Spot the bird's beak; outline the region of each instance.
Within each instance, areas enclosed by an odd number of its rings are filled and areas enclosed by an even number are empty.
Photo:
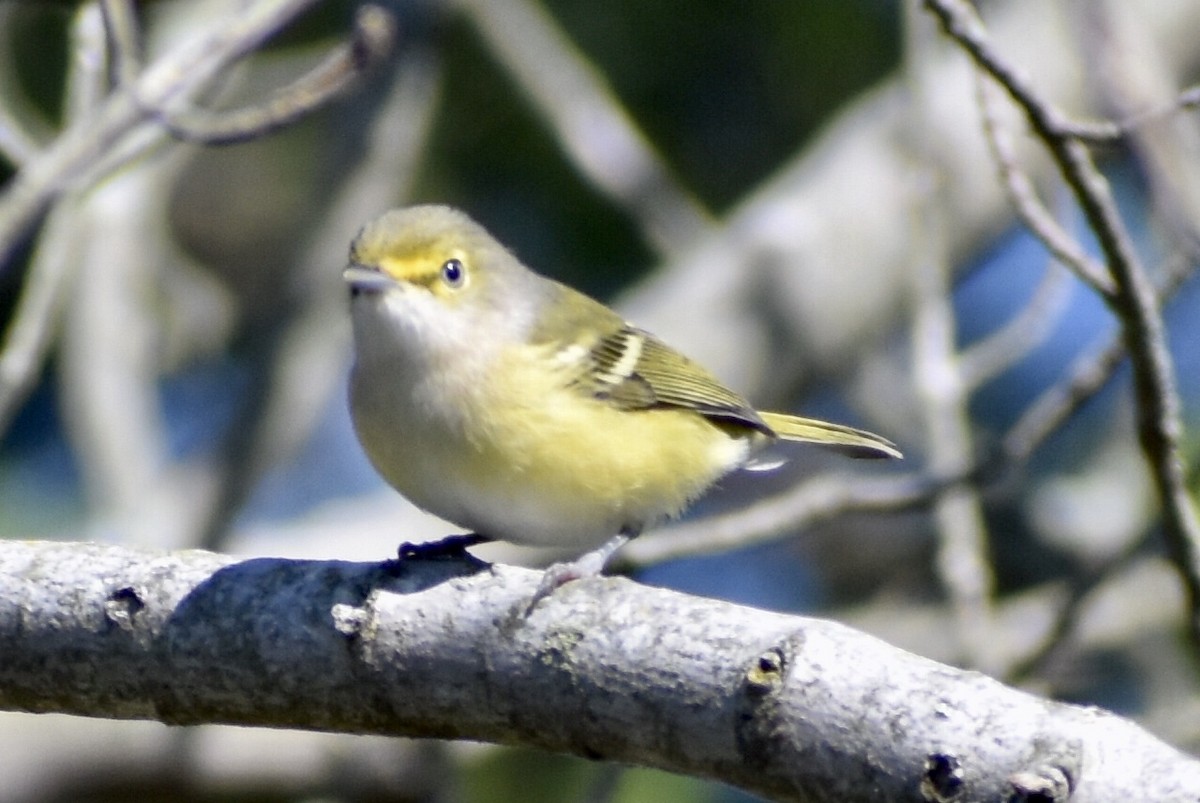
[[[352,262],[343,272],[343,278],[347,283],[353,293],[365,292],[370,293],[383,291],[395,285],[395,281],[379,270]]]

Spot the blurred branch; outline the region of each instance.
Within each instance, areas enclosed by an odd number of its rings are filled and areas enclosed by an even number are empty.
[[[811,478],[786,491],[730,513],[679,523],[642,535],[625,546],[613,559],[612,569],[639,568],[677,558],[752,546],[792,537],[796,531],[850,512],[895,512],[928,505],[937,491],[963,478],[934,479],[914,473],[895,477],[860,477],[828,475]]]
[[[712,225],[709,215],[681,185],[611,91],[600,72],[579,51],[541,5],[533,0],[456,0],[471,17],[481,35],[548,122],[564,150],[584,176],[638,221],[648,241],[664,255],[675,256],[687,250]]]
[[[920,189],[911,194],[912,241],[909,250],[913,318],[911,336],[913,382],[924,427],[929,472],[937,476],[962,474],[974,460],[968,405],[970,390],[956,352],[957,323],[953,306],[946,228],[947,222],[944,161],[917,124],[917,116],[907,138],[914,167],[913,183]],[[977,487],[969,481],[940,488],[933,500],[932,511],[937,537],[936,571],[949,601],[963,664],[989,670],[994,579],[988,557],[987,533]],[[913,107],[930,107],[937,86],[930,81],[936,74],[934,31],[925,25],[917,0],[905,2],[904,72]]]
[[[160,232],[167,230],[159,218],[168,207],[162,191],[177,164],[158,161],[142,170],[124,172],[69,209],[72,216],[54,215],[43,236],[63,238],[57,245],[87,243],[87,248],[66,258],[61,247],[41,245],[0,358],[0,425],[7,425],[41,369],[66,291],[73,291],[79,305],[71,320],[62,363],[68,424],[83,466],[86,483],[108,526],[119,525],[133,534],[194,532],[196,514],[210,519],[209,508],[228,497],[209,493],[215,483],[162,468],[166,460],[165,437],[157,407],[155,343],[146,318],[153,295],[151,266],[169,262]],[[7,209],[14,225],[65,190],[77,193],[161,138],[161,127],[143,124],[129,98],[168,100],[197,92],[205,72],[215,75],[226,63],[248,51],[303,7],[303,3],[261,2],[245,9],[235,24],[222,19],[214,29],[166,54],[139,77],[131,77],[139,62],[136,19],[129,3],[119,0],[83,5],[76,16],[65,131],[39,162],[24,166],[0,200],[0,215]],[[394,32],[391,16],[371,5],[360,11],[358,37],[290,90],[292,99],[306,88],[325,101],[340,85],[338,75],[380,59]],[[101,262],[82,276],[67,273],[76,259]],[[108,96],[110,66],[128,81]],[[338,340],[325,363],[342,360]],[[146,512],[173,515],[169,524]],[[190,490],[186,504],[179,493],[185,483]],[[350,230],[337,233],[338,242],[349,240]],[[238,509],[232,506],[220,515],[230,518]]]
[[[65,98],[64,104],[67,125],[90,119],[102,103],[108,88],[106,69],[110,55],[105,35],[100,7],[94,2],[86,2],[77,9],[69,29],[68,48],[69,58],[64,92]]]
[[[38,144],[22,128],[3,99],[4,95],[0,92],[0,154],[13,165],[18,167],[36,157],[39,150]]]
[[[59,326],[67,291],[73,278],[80,244],[74,235],[75,210],[73,204],[63,203],[50,214],[45,223],[43,234],[28,269],[25,283],[8,327],[0,344],[0,433],[5,433],[16,414],[39,378],[48,348]]]
[[[1071,291],[1065,264],[1086,284],[1101,293],[1111,292],[1112,283],[1102,265],[1091,258],[1039,200],[1028,175],[1020,169],[1012,142],[1001,122],[997,91],[982,74],[976,72],[977,98],[982,111],[983,127],[993,158],[999,167],[1010,201],[1027,228],[1037,236],[1057,261],[1051,261],[1031,300],[1016,317],[998,331],[965,350],[960,356],[960,368],[967,386],[973,390],[999,375],[1023,359],[1048,336],[1064,310]]]
[[[1009,207],[988,160],[988,143],[962,113],[977,88],[974,69],[957,70],[960,59],[941,59],[936,66],[937,106],[917,109],[902,100],[897,83],[888,84],[851,107],[829,125],[824,135],[730,215],[727,221],[688,256],[668,266],[631,294],[622,308],[632,318],[671,340],[684,343],[737,387],[752,390],[759,385],[756,367],[770,364],[767,335],[746,314],[745,288],[753,275],[769,271],[770,288],[794,308],[794,342],[804,344],[806,358],[817,364],[839,365],[870,326],[890,317],[903,295],[897,283],[908,278],[900,258],[912,233],[905,208],[911,195],[911,158],[897,150],[912,114],[924,115],[919,124],[949,162],[944,181],[952,220],[947,231],[951,259],[960,260],[968,246],[993,233]],[[639,567],[671,558],[785,539],[814,522],[850,511],[907,509],[927,505],[934,492],[962,478],[913,476],[894,478],[819,477],[739,511],[670,526],[632,541],[617,557]],[[1000,453],[970,467],[963,476],[980,474],[989,481],[1025,459],[1101,387],[1121,360],[1123,344],[1114,355],[1078,359],[1069,378],[1045,392],[1004,439]],[[1073,56],[1058,44],[1057,17],[1051,4],[1015,2],[992,8],[996,32],[1014,50],[1039,63],[1039,77],[1053,94],[1077,106],[1085,104],[1070,76],[1078,69]],[[1159,5],[1147,17],[1164,49],[1178,60],[1195,48],[1181,45],[1180,33],[1200,20],[1200,5],[1177,3]],[[992,346],[980,344],[986,351],[967,351],[964,368],[976,382],[998,365],[987,358]],[[1014,328],[1041,314],[1035,304],[1013,322]],[[861,237],[862,220],[873,220],[872,237]],[[896,406],[887,395],[882,412]],[[846,315],[851,293],[855,314]]]
[[[0,803],[31,803],[160,800],[165,794],[175,801],[226,800],[328,800],[333,789],[342,801],[416,801],[436,799],[456,768],[456,752],[478,754],[478,745],[455,745],[433,740],[413,740],[307,731],[226,727],[170,728],[157,722],[0,713],[0,739],[9,747],[0,757],[0,772],[7,781],[0,789]]]
[[[1180,446],[1182,422],[1172,366],[1154,290],[1117,209],[1108,184],[1096,166],[1088,149],[1060,126],[1066,116],[1038,94],[1029,81],[995,51],[972,7],[962,0],[925,0],[926,7],[936,15],[948,35],[962,46],[975,62],[1002,84],[1024,112],[1036,135],[1045,145],[1082,208],[1086,220],[1098,240],[1117,290],[1105,299],[1121,321],[1133,368],[1140,440],[1160,498],[1167,542],[1188,590],[1188,625],[1194,640],[1200,643],[1200,523],[1185,486],[1186,472]]]
[[[914,318],[912,331],[914,380],[926,436],[929,472],[937,476],[961,475],[966,480],[938,489],[931,504],[937,539],[936,571],[949,599],[964,664],[985,670],[991,667],[987,651],[990,643],[991,598],[995,581],[988,560],[987,533],[977,486],[964,476],[974,461],[968,410],[969,392],[955,352],[955,323],[944,255],[936,255],[940,238],[936,231],[942,222],[937,212],[927,207],[915,213],[925,219],[914,244]]]
[[[1181,113],[1176,72],[1161,52],[1139,11],[1118,0],[1103,0],[1071,7],[1076,13],[1079,46],[1096,93],[1107,101],[1115,117],[1135,117],[1138,109],[1177,106],[1176,114],[1145,121],[1130,129],[1126,141],[1146,180],[1152,197],[1150,208],[1163,233],[1185,247],[1195,258],[1200,249],[1200,128],[1197,116]]]
[[[1065,121],[1063,131],[1078,139],[1098,144],[1112,143],[1126,138],[1141,127],[1172,117],[1185,110],[1193,110],[1200,107],[1200,86],[1193,86],[1181,91],[1171,102],[1131,115],[1124,120],[1114,121]]]
[[[161,306],[156,292],[161,274],[173,264],[166,220],[169,194],[183,161],[177,157],[147,161],[116,176],[78,198],[71,237],[79,246],[68,291],[70,304],[64,320],[56,365],[59,377],[58,394],[64,424],[95,519],[102,527],[116,529],[131,542],[170,546],[188,543],[180,538],[191,518],[184,497],[196,502],[206,496],[191,476],[186,484],[179,481],[179,466],[170,460],[166,421],[160,397]]]
[[[101,0],[100,5],[108,38],[109,48],[116,85],[132,85],[142,67],[142,60],[139,29],[136,9],[132,0]]]
[[[165,54],[144,71],[134,87],[111,94],[94,113],[67,126],[55,140],[34,158],[25,162],[0,195],[0,267],[8,263],[14,251],[62,192],[79,186],[79,180],[102,156],[118,148],[147,121],[142,106],[160,107],[177,97],[189,97],[204,87],[230,63],[247,54],[315,0],[256,0],[240,4],[236,13],[215,17],[205,28]],[[146,143],[157,142],[161,132]]]
[[[1056,615],[1052,626],[1036,646],[1009,666],[1003,675],[1006,682],[1020,684],[1043,672],[1048,664],[1073,641],[1072,637],[1078,627],[1092,593],[1102,584],[1110,580],[1118,573],[1130,567],[1142,545],[1140,541],[1135,541],[1129,548],[1093,566],[1087,567],[1079,576],[1072,579],[1067,598],[1057,605]]]
[[[266,322],[255,342],[253,384],[228,435],[217,472],[221,486],[200,528],[199,546],[213,550],[224,546],[232,522],[263,475],[306,442],[344,376],[349,341],[344,311],[345,291],[339,273],[329,267],[344,263],[349,240],[363,222],[407,195],[438,104],[441,72],[439,63],[425,49],[410,49],[396,62],[388,94],[378,102],[362,150],[355,149],[355,160],[326,206],[323,220],[313,227],[286,290],[287,302],[280,304],[277,319]],[[331,328],[330,321],[339,321],[340,328]]]
[[[539,572],[449,560],[362,564],[264,559],[244,561],[203,552],[161,553],[77,543],[0,543],[0,708],[124,718],[153,718],[177,725],[211,722],[506,742],[713,777],[775,799],[838,801],[913,798],[920,787],[924,799],[998,800],[1040,787],[1049,799],[1188,799],[1200,795],[1200,765],[1127,721],[1095,708],[1046,702],[980,675],[931,662],[832,622],[782,615],[604,578],[569,583],[525,617],[519,616],[541,576]]]
[[[84,239],[78,236],[80,202],[77,197],[73,203],[64,203],[46,222],[45,229],[27,273],[25,284],[17,303],[16,311],[0,346],[0,433],[4,433],[38,378],[48,349],[60,322],[61,313],[76,276]],[[99,11],[95,5],[84,5],[76,12],[69,31],[71,45],[65,92],[65,118],[68,125],[88,118],[100,101],[104,88],[103,66],[106,62],[106,49]]]
[[[13,166],[18,167],[35,158],[40,150],[40,146],[33,136],[25,130],[14,111],[9,106],[15,100],[15,96],[0,92],[0,154]]]
[[[1114,335],[1104,344],[1089,350],[1075,361],[1064,380],[1048,388],[1024,412],[1003,437],[999,459],[1014,465],[1021,464],[1086,401],[1102,389],[1113,376],[1128,352],[1120,335]],[[1145,541],[1137,538],[1127,548],[1094,566],[1087,567],[1083,573],[1071,581],[1067,598],[1058,605],[1054,623],[1040,644],[1014,662],[1003,675],[1009,682],[1022,682],[1040,671],[1070,641],[1091,592],[1102,583],[1129,566]],[[1170,299],[1186,279],[1194,274],[1196,268],[1189,262],[1179,260],[1167,266],[1159,296],[1161,305]]]
[[[1009,226],[1012,215],[976,119],[963,111],[972,108],[975,69],[948,45],[938,60],[934,84],[939,88],[930,109],[913,109],[897,80],[886,81],[848,104],[800,152],[726,214],[711,235],[699,239],[687,253],[669,262],[626,296],[621,312],[668,341],[683,344],[728,384],[752,396],[772,378],[780,342],[803,352],[802,370],[844,372],[870,339],[899,319],[908,279],[905,256],[910,236],[911,162],[903,147],[912,116],[944,160],[947,207],[953,217],[946,229],[950,262],[962,265],[979,247]],[[990,7],[992,32],[1019,61],[1037,65],[1038,78],[1047,93],[1078,109],[1089,106],[1080,84],[1077,52],[1061,43],[1070,36],[1059,5],[1038,0],[1013,0]],[[1141,10],[1162,50],[1176,71],[1194,70],[1200,54],[1190,33],[1200,25],[1200,5],[1190,0],[1163,0]],[[783,336],[746,312],[757,308],[747,290],[766,285],[790,314]],[[869,419],[911,424],[910,414],[892,393],[861,400]],[[1033,181],[1039,182],[1054,169],[1047,159],[1026,166]],[[870,236],[864,236],[864,221],[870,221]]]
[[[1112,377],[1127,353],[1126,344],[1119,333],[1087,351],[1075,361],[1066,374],[1066,378],[1047,389],[1027,408],[1003,438],[1001,449],[1004,459],[1019,464],[1025,460],[1085,402],[1096,394]],[[1195,266],[1182,258],[1169,263],[1163,272],[1162,287],[1158,292],[1160,306],[1173,297],[1183,283],[1195,273]]]
[[[1196,736],[1195,674],[1179,671],[1190,663],[1189,643],[1178,638],[1178,610],[1184,598],[1175,570],[1166,559],[1143,554],[1131,557],[1115,555],[1095,564],[1087,574],[1087,588],[1070,588],[1064,580],[1054,579],[1005,594],[997,600],[995,637],[1002,664],[1020,669],[1023,662],[1029,667],[1021,682],[1044,696],[1077,695],[1097,661],[1111,668],[1114,657],[1134,676],[1122,683],[1122,689],[1137,696],[1138,720],[1183,749],[1195,752]],[[832,615],[853,627],[885,637],[895,645],[939,661],[953,661],[956,646],[945,638],[945,618],[942,604],[914,601],[900,604],[875,600],[836,610]],[[1069,625],[1060,632],[1058,614],[1070,607]],[[1011,669],[1005,673],[1005,682],[1017,682]]]
[[[1127,353],[1123,339],[1116,335],[1078,358],[1067,372],[1066,378],[1044,391],[1004,435],[999,450],[948,475],[922,471],[897,476],[873,477],[830,474],[807,479],[788,490],[732,512],[686,521],[646,533],[625,546],[612,562],[614,570],[632,570],[679,558],[780,541],[792,537],[798,531],[849,513],[870,512],[890,513],[928,507],[940,492],[966,482],[989,483],[1024,464],[1051,434],[1056,431],[1110,380]],[[1177,259],[1167,265],[1160,294],[1165,303],[1195,271],[1191,263]]]
[[[1019,166],[1011,139],[1001,121],[998,91],[984,74],[976,72],[977,96],[983,120],[983,127],[993,158],[998,166],[1009,198],[1018,215],[1030,231],[1041,240],[1049,252],[1088,286],[1104,297],[1110,297],[1115,291],[1114,284],[1105,266],[1088,255],[1080,243],[1059,224],[1055,217],[1041,202],[1028,175]]]
[[[397,25],[391,13],[376,5],[367,4],[358,8],[351,40],[337,47],[315,68],[280,90],[264,104],[231,111],[215,112],[183,108],[145,107],[145,111],[153,116],[178,140],[209,145],[227,145],[259,138],[296,122],[329,102],[349,87],[353,81],[385,60],[395,45]]]
[[[1075,361],[1067,373],[1067,377],[1044,391],[1025,410],[1015,424],[1008,430],[1002,441],[1002,452],[1007,460],[1018,464],[1029,458],[1037,448],[1088,400],[1094,396],[1111,378],[1128,352],[1120,336],[1113,336],[1104,345],[1089,350]]]
[[[962,351],[958,357],[964,384],[973,391],[1002,374],[1025,358],[1048,338],[1066,310],[1072,287],[1069,272],[1052,259],[1047,261],[1044,274],[1028,303],[1000,329]]]
[[[70,231],[45,232],[50,236],[65,236],[74,246],[69,280],[60,286],[70,305],[64,320],[59,364],[63,417],[92,504],[105,521],[150,523],[145,503],[155,498],[166,456],[164,425],[158,408],[155,327],[150,302],[154,269],[164,258],[159,217],[167,205],[165,188],[173,172],[171,163],[160,162],[127,172],[89,193],[73,191],[55,213],[70,209]],[[72,25],[71,64],[66,83],[68,123],[89,118],[103,102],[109,87],[110,44],[99,3],[82,5]],[[172,498],[164,508],[179,512]]]

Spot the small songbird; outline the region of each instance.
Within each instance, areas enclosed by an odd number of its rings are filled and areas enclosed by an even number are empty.
[[[816,443],[859,457],[901,457],[894,443],[872,433],[811,419],[756,410],[702,367],[597,301],[529,269],[467,215],[450,207],[431,205],[392,210],[365,226],[354,240],[344,278],[350,289],[356,359],[350,382],[351,411],[357,435],[373,465],[388,483],[420,508],[475,532],[475,541],[499,539],[515,543],[592,550],[567,575],[595,574],[618,547],[650,525],[678,514],[726,473],[750,464],[763,447],[780,440]]]

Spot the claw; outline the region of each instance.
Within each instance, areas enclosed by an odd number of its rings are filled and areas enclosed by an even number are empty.
[[[417,543],[405,542],[398,547],[397,554],[400,561],[415,559],[459,559],[467,556],[466,548],[492,541],[490,537],[476,533],[466,533],[468,534],[452,535],[437,541]]]

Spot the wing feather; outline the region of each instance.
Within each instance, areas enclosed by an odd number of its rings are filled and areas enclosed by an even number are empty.
[[[625,410],[674,408],[692,410],[716,422],[736,428],[755,430],[774,438],[813,443],[830,447],[855,457],[901,457],[894,443],[872,433],[822,421],[783,414],[756,412],[743,397],[726,387],[704,368],[645,331],[623,321],[615,312],[586,297],[579,297],[558,283],[551,283],[545,311],[531,332],[531,340],[558,364],[568,387]],[[569,303],[561,296],[572,293]]]
[[[649,333],[627,324],[611,334],[600,339],[588,354],[585,369],[577,379],[577,384],[583,389],[624,409],[646,409],[672,407],[692,410],[711,418],[772,434],[771,430],[754,409],[742,397],[725,386],[701,366],[660,341]]]

